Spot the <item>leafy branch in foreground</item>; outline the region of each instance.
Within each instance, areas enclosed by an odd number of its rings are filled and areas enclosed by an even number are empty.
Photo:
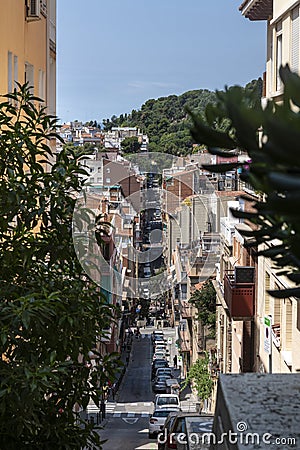
[[[259,254],[270,258],[274,261],[277,268],[283,269],[280,273],[285,275],[296,284],[296,288],[279,291],[271,291],[272,295],[277,297],[300,296],[300,236],[300,210],[297,206],[300,200],[300,155],[298,151],[300,139],[300,78],[286,66],[280,68],[280,75],[284,84],[283,102],[278,104],[274,100],[269,100],[264,109],[255,92],[247,91],[237,86],[228,89],[224,92],[217,92],[217,103],[206,108],[205,121],[192,112],[193,127],[191,132],[195,142],[206,145],[210,153],[228,158],[242,151],[248,154],[250,162],[245,163],[221,164],[216,167],[205,166],[207,170],[223,172],[237,168],[241,170],[240,179],[251,184],[254,190],[261,193],[261,199],[254,204],[256,212],[252,213],[232,210],[233,215],[246,220],[252,225],[253,231],[241,232],[246,236],[252,236],[254,240],[246,246],[257,246],[262,244]],[[225,126],[220,133],[218,125],[221,121]]]
[[[9,450],[17,449],[62,449],[101,448],[100,438],[93,425],[82,422],[76,412],[77,408],[85,408],[92,397],[98,403],[102,386],[109,379],[113,379],[118,363],[115,355],[98,355],[101,363],[92,373],[84,363],[88,358],[88,353],[103,336],[103,330],[113,318],[113,310],[100,293],[98,287],[87,279],[76,257],[72,237],[72,216],[77,194],[81,189],[81,182],[78,176],[80,169],[72,152],[64,150],[58,155],[49,172],[44,169],[52,156],[49,140],[57,137],[55,133],[57,119],[46,114],[45,109],[39,107],[39,99],[33,97],[25,84],[16,92],[7,96],[7,100],[0,104],[0,268],[0,350],[2,357],[0,362],[0,448]]]

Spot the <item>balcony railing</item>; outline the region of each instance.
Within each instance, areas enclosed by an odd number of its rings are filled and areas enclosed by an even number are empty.
[[[231,318],[235,320],[245,320],[251,318],[253,318],[254,314],[255,288],[255,282],[237,282],[235,272],[229,271],[225,273],[224,282],[224,298],[228,308]]]

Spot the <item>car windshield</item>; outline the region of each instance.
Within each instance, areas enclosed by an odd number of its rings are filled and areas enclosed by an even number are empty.
[[[178,405],[178,401],[177,397],[160,397],[159,399],[158,397],[157,404],[160,405],[164,405],[169,404]]]
[[[213,423],[213,417],[204,417],[198,416],[200,417],[186,417],[186,423],[187,435],[193,434],[193,439],[190,444],[190,448],[195,450],[199,448],[203,449],[209,449]],[[201,447],[198,447],[200,443]]]
[[[186,425],[188,433],[208,433],[212,431],[213,418],[211,417],[203,417],[199,416],[201,417],[186,417]]]
[[[157,410],[153,413],[153,417],[167,417],[169,415],[170,411],[171,410]]]
[[[157,381],[165,380],[170,379],[171,375],[169,374],[161,374],[157,377]]]

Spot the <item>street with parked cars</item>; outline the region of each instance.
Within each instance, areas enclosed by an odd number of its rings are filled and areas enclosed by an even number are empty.
[[[103,450],[110,450],[120,448],[124,450],[171,449],[185,450],[208,449],[210,446],[193,446],[176,441],[179,435],[179,429],[186,430],[187,433],[201,433],[212,428],[212,418],[197,413],[195,400],[189,388],[181,391],[182,381],[181,367],[174,367],[173,361],[174,356],[178,354],[176,328],[167,327],[159,330],[150,325],[139,331],[142,336],[138,339],[133,336],[128,365],[119,389],[114,399],[110,396],[106,403],[106,419],[99,424],[104,428],[99,432],[102,439],[109,439],[103,445]],[[170,355],[166,358],[153,359],[156,344],[172,340],[172,344],[167,344]],[[90,417],[96,421],[96,407],[90,406]],[[171,432],[173,437],[170,442]]]
[[[139,300],[148,303],[147,315],[142,316],[142,311],[138,308],[136,320],[131,323],[126,331],[126,344],[123,349],[122,358],[126,369],[116,392],[108,397],[105,403],[105,414],[100,417],[98,407],[92,402],[87,407],[88,420],[99,423],[104,428],[99,431],[102,440],[106,441],[103,445],[103,450],[121,449],[126,450],[176,449],[185,450],[208,449],[208,446],[191,442],[187,434],[195,433],[199,435],[212,430],[212,418],[199,414],[195,398],[189,386],[185,386],[182,370],[182,363],[178,346],[178,329],[170,323],[169,318],[165,313],[163,297],[158,300],[151,288],[151,277],[164,267],[164,259],[161,251],[163,230],[159,198],[158,179],[150,175],[147,180],[147,188],[144,193],[147,207],[141,214],[142,231],[143,241],[140,249],[143,257],[139,267]],[[182,442],[182,433],[187,438]]]

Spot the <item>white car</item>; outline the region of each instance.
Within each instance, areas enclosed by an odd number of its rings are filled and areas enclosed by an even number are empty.
[[[155,344],[154,351],[154,353],[162,351],[163,351],[166,353],[167,357],[170,353],[169,349],[167,348],[165,344],[163,344],[157,343],[159,344]]]
[[[160,351],[155,352],[153,356],[153,362],[156,359],[167,359],[167,355],[165,351],[160,350]]]
[[[175,409],[177,408],[179,412],[181,410],[179,396],[175,394],[158,394],[155,396],[154,405],[154,409]]]
[[[167,409],[158,409],[153,412],[149,419],[149,438],[153,438],[154,437],[162,430],[169,413],[173,411],[178,412],[178,409],[174,408],[173,409],[169,408]]]

